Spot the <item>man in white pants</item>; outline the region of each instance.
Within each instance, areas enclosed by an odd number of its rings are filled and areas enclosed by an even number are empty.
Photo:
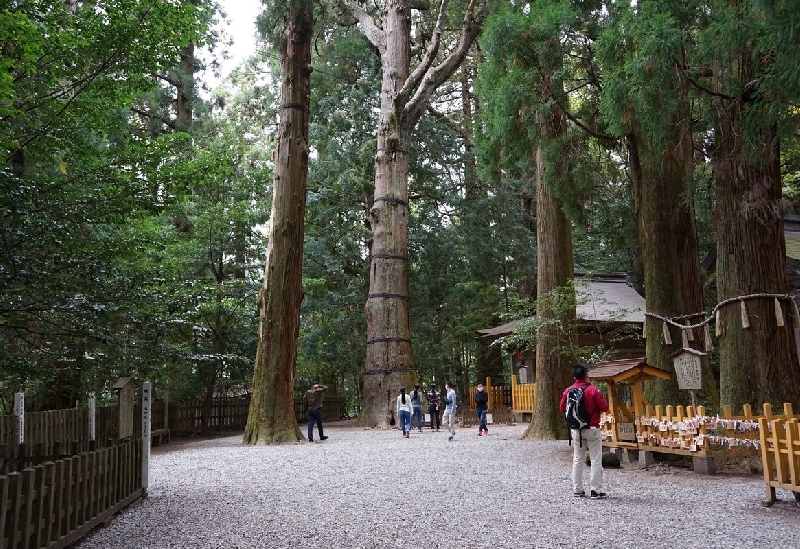
[[[455,415],[457,407],[457,397],[454,389],[452,383],[448,381],[445,385],[446,395],[444,399],[446,406],[443,417],[443,425],[448,428],[450,435],[448,439],[449,441],[453,440],[455,432],[454,425],[455,427]]]
[[[583,390],[583,406],[589,421],[583,429],[571,429],[571,435],[573,450],[573,463],[572,472],[573,492],[576,497],[582,497],[586,496],[583,484],[585,453],[584,448],[588,447],[591,465],[590,474],[590,488],[589,497],[593,499],[605,498],[607,494],[602,491],[602,479],[603,475],[602,460],[602,440],[600,428],[600,416],[602,412],[607,412],[609,407],[607,402],[600,391],[586,380],[587,374],[587,367],[582,364],[578,364],[573,367],[574,383],[563,392],[559,407],[562,413],[567,412],[567,402],[570,389],[577,387]]]

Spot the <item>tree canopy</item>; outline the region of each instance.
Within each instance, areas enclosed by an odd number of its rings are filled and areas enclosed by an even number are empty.
[[[323,381],[357,413],[365,396],[368,321],[364,309],[374,268],[376,156],[405,148],[387,128],[415,116],[407,141],[407,232],[409,348],[416,380],[469,385],[478,380],[486,352],[473,337],[475,330],[531,315],[539,275],[561,256],[538,253],[550,230],[540,227],[546,212],[561,215],[569,226],[574,270],[626,272],[657,315],[669,317],[709,310],[722,299],[761,292],[784,295],[794,291],[786,260],[783,218],[798,213],[798,18],[792,2],[621,2],[551,0],[519,5],[492,3],[481,35],[452,67],[447,60],[462,46],[457,31],[474,3],[409,4],[409,88],[400,90],[412,110],[386,111],[386,60],[367,21],[379,21],[395,3],[314,3],[308,174],[296,380],[298,394],[312,381]],[[203,90],[202,74],[225,49],[224,15],[214,1],[116,0],[88,1],[5,2],[0,9],[0,313],[0,409],[9,410],[14,391],[24,390],[33,409],[72,406],[92,389],[110,398],[109,386],[122,374],[150,380],[175,398],[196,401],[251,391],[259,325],[257,298],[264,272],[280,108],[279,29],[289,3],[270,2],[259,19],[260,47],[214,90]],[[739,310],[727,313],[708,366],[723,401],[738,405],[779,398],[797,402],[798,395],[763,380],[791,378],[798,369],[793,332],[774,326],[773,302],[748,305],[754,317],[769,316],[772,323],[740,331]],[[449,76],[429,87],[413,67],[446,68]],[[658,323],[647,356],[667,355]],[[701,272],[700,264],[717,250],[717,272]],[[737,360],[749,350],[776,367]],[[512,368],[507,359],[492,383],[506,382]],[[789,328],[791,302],[781,301]],[[743,252],[747,238],[760,243]]]

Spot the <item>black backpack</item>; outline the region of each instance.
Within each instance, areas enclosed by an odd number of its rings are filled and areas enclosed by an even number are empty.
[[[569,388],[567,394],[567,399],[565,416],[567,424],[570,429],[583,429],[589,424],[590,416],[586,409],[583,397],[584,391],[590,384],[588,383],[582,386],[574,386]]]

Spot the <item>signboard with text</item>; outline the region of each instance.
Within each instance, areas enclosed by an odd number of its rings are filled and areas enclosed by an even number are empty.
[[[702,388],[701,367],[701,361],[704,354],[693,349],[684,348],[672,355],[673,362],[676,374],[679,389],[686,390],[699,390]]]

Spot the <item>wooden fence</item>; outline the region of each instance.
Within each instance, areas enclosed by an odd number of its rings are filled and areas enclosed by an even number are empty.
[[[40,412],[27,412],[25,416],[24,439],[26,443],[23,448],[41,462],[47,458],[56,459],[66,454],[71,455],[107,446],[117,438],[117,406],[96,407],[95,428],[95,442],[90,445],[88,408],[77,408]],[[165,430],[181,433],[196,433],[204,431],[239,430],[245,427],[249,411],[250,395],[238,397],[215,398],[212,403],[207,426],[202,425],[202,402],[182,404],[160,400],[152,401],[152,433]],[[8,464],[11,457],[18,458],[15,441],[17,418],[13,415],[0,416],[0,474],[10,471],[3,468],[3,463]],[[346,403],[343,397],[326,394],[323,398],[323,410],[327,421],[342,419],[347,417]],[[298,422],[306,422],[307,405],[303,396],[294,399],[294,411]],[[133,438],[141,438],[141,422],[135,421],[133,425]],[[134,407],[134,418],[142,416],[138,402]]]
[[[770,404],[764,404],[763,416],[759,418],[761,456],[766,487],[766,495],[765,506],[771,506],[776,500],[776,488],[793,491],[796,500],[800,502],[800,425],[794,416],[791,404],[785,403],[783,416],[779,417],[774,416]]]
[[[512,398],[511,387],[492,385],[491,377],[487,377],[484,385],[484,389],[488,394],[488,410],[512,408]],[[477,391],[477,387],[468,387],[469,409],[476,410],[475,395]]]
[[[202,424],[202,402],[179,405],[170,402],[168,412],[168,425],[164,427],[173,432],[188,433],[193,433],[205,431],[240,430],[245,428],[249,411],[250,401],[250,395],[245,395],[238,397],[214,398],[208,424],[205,428]],[[346,403],[343,397],[331,395],[323,395],[323,414],[327,421],[339,420],[348,417]],[[305,422],[307,418],[307,405],[304,397],[295,397],[294,402],[294,411],[296,419],[299,423]],[[163,417],[163,411],[159,412],[157,407],[154,407],[154,418]]]
[[[491,423],[487,418],[487,423],[492,425],[501,424],[511,424],[513,419],[510,408],[495,408],[488,412],[487,416],[491,414]],[[464,409],[462,408],[457,413],[462,428],[472,427],[478,425],[478,420],[475,410]]]
[[[194,433],[207,430],[213,431],[234,430],[244,429],[249,411],[250,395],[237,397],[226,397],[213,399],[207,425],[203,426],[202,420],[203,406],[202,401],[180,405],[172,403],[169,404],[168,425],[164,428],[169,428],[171,432]]]
[[[141,462],[142,456],[142,440],[129,440],[117,445],[50,462],[0,477],[0,547],[10,549],[60,549],[76,541],[95,527],[143,495]]]
[[[741,457],[758,455],[761,446],[759,422],[762,416],[754,415],[750,405],[743,406],[743,415],[733,415],[730,406],[724,406],[722,414],[710,416],[702,405],[697,408],[678,406],[652,406],[647,404],[643,415],[635,419],[633,424],[618,422],[611,414],[602,414],[601,427],[605,446],[627,448],[664,453],[684,455],[701,458],[722,457]],[[778,419],[793,419],[789,416],[771,416]],[[769,409],[771,415],[771,407],[765,404],[765,410]]]
[[[512,413],[533,413],[535,396],[535,384],[531,383],[527,384],[518,383],[516,374],[511,376],[512,408]]]
[[[115,444],[116,437],[116,406],[97,408],[95,418],[95,438],[90,440],[88,409],[82,408],[26,413],[24,425],[24,444],[16,444],[16,416],[0,416],[0,474],[5,474],[32,466]],[[140,424],[136,432],[141,432]]]

